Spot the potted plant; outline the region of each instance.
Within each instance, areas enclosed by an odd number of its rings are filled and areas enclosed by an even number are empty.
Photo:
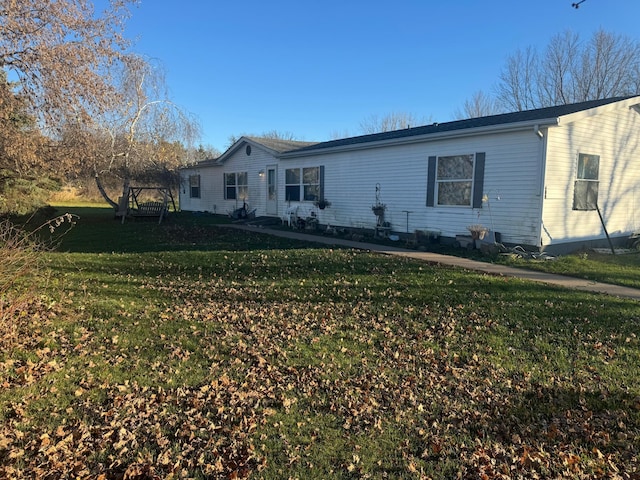
[[[384,204],[376,204],[371,207],[374,214],[374,215],[379,216],[383,215],[386,208],[386,205]]]
[[[324,209],[329,207],[332,204],[325,198],[318,200],[315,203],[315,204],[320,210],[324,210]]]
[[[467,227],[467,228],[471,234],[472,239],[475,240],[483,240],[488,231],[488,229],[482,225],[478,224],[474,224],[476,225],[471,225]]]

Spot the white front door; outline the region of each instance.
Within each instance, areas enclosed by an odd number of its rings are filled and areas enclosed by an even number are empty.
[[[266,174],[267,180],[266,214],[272,216],[278,216],[277,189],[277,168],[276,164],[271,166],[267,166]]]

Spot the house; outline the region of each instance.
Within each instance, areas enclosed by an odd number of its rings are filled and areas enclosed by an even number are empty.
[[[443,123],[317,143],[292,142],[243,137],[236,142],[218,159],[202,162],[182,170],[183,186],[180,193],[180,209],[225,213],[246,204],[260,216],[282,217],[287,210],[313,211],[320,224],[374,229],[380,222],[371,210],[376,201],[385,205],[383,225],[394,232],[409,233],[419,230],[436,231],[449,238],[468,233],[467,226],[480,225],[500,234],[501,242],[557,253],[589,246],[607,245],[605,227],[612,239],[620,242],[640,228],[640,96],[621,97]],[[314,205],[320,198],[330,201],[332,206],[321,210]]]

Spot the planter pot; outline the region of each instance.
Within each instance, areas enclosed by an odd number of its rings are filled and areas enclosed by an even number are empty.
[[[474,240],[471,236],[463,235],[456,235],[456,241],[458,245],[462,248],[470,250],[474,248],[475,244],[475,238]]]

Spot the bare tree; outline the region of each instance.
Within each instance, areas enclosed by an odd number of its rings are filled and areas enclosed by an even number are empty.
[[[499,77],[499,81],[497,89],[497,101],[505,110],[514,111],[519,111],[536,108],[535,82],[538,66],[537,54],[533,48],[530,47],[524,50],[518,50],[508,58],[506,64]]]
[[[430,121],[421,119],[410,113],[402,112],[392,112],[382,117],[375,115],[371,115],[360,122],[360,129],[363,134],[373,134],[409,128],[421,124],[427,123]]]
[[[482,91],[478,91],[473,94],[471,98],[465,101],[461,110],[460,109],[456,111],[455,116],[458,119],[476,118],[481,117],[498,114],[500,111],[495,99]]]
[[[620,95],[634,94],[640,92],[638,86],[640,82],[640,43],[627,37],[611,35],[601,30],[594,34],[582,53],[581,60],[575,79],[576,85],[576,96],[578,101],[595,98],[605,98]]]
[[[562,34],[554,36],[547,47],[540,63],[536,78],[538,101],[540,106],[548,106],[574,103],[576,93],[575,84],[580,54],[579,36],[567,30]]]
[[[39,0],[7,0],[0,3],[0,67],[18,81],[20,95],[24,98],[40,125],[55,129],[71,118],[77,122],[87,122],[98,112],[103,111],[113,100],[113,91],[108,73],[112,62],[120,56],[129,45],[122,34],[124,21],[129,17],[128,5],[138,0],[110,0],[109,7],[100,15],[96,15],[93,5],[89,0],[61,0],[46,2]]]
[[[519,111],[529,109],[619,96],[632,95],[640,92],[640,43],[627,37],[616,35],[599,30],[584,44],[578,35],[568,31],[553,37],[541,56],[532,48],[517,52],[509,58],[500,76],[497,91],[497,100],[503,109]]]
[[[123,57],[113,77],[120,100],[112,105],[111,109],[98,118],[95,137],[105,139],[104,154],[94,156],[94,165],[97,184],[106,201],[116,208],[118,204],[108,197],[102,187],[101,176],[107,174],[114,174],[123,181],[123,194],[127,192],[132,178],[143,176],[148,177],[151,172],[162,172],[173,169],[188,162],[187,152],[194,151],[193,144],[200,136],[200,126],[196,119],[170,100],[161,66],[136,55],[128,55]]]

